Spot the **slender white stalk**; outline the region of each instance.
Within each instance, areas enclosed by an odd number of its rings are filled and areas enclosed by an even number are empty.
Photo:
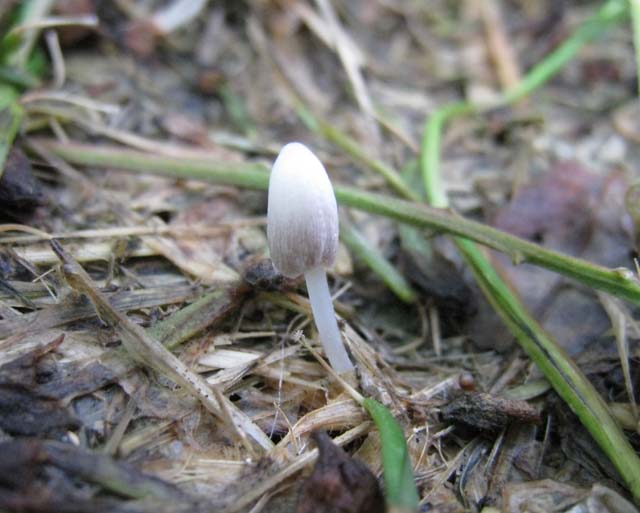
[[[338,327],[324,267],[317,266],[304,273],[309,297],[315,321],[325,353],[333,369],[339,374],[350,372],[354,368],[344,347]]]

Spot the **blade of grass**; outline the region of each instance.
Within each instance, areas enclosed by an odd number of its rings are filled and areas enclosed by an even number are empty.
[[[10,67],[0,65],[0,83],[6,83],[5,85],[23,89],[37,87],[39,83],[38,79],[27,71],[20,71]]]
[[[464,102],[459,102],[450,104],[438,109],[430,116],[425,128],[420,157],[420,164],[422,169],[429,169],[433,171],[423,174],[424,188],[430,196],[430,204],[436,207],[445,207],[449,204],[444,189],[441,184],[439,169],[439,154],[443,129],[446,122],[453,117],[469,114],[474,112],[475,108],[472,104]]]
[[[472,241],[456,237],[455,242],[487,298],[514,335],[523,349],[538,366],[558,393],[575,413],[616,467],[632,494],[636,502],[640,502],[640,460],[594,387],[556,341],[547,334],[530,315],[517,297],[509,288],[486,257]],[[620,1],[609,1],[601,9],[552,54],[533,69],[516,89],[505,94],[505,102],[515,101],[543,84],[569,60],[585,42],[600,34],[611,22],[620,17]],[[473,105],[458,103],[441,108],[428,119],[425,129],[421,162],[423,177],[428,198],[432,205],[444,208],[448,206],[447,196],[439,181],[440,144],[442,131],[446,121],[452,117],[474,111]]]
[[[220,287],[204,295],[189,305],[179,309],[146,330],[150,336],[163,344],[169,349],[173,349],[203,330],[226,318],[231,312],[235,311],[249,290],[241,285],[232,285],[230,286]]]
[[[598,38],[608,31],[612,25],[621,21],[628,15],[628,10],[627,0],[608,0],[589,18],[584,22],[556,49],[528,72],[521,82],[513,89],[506,91],[503,95],[502,104],[512,103],[529,94],[543,85],[549,80],[569,62],[585,44]]]
[[[625,0],[609,0],[591,17],[579,27],[555,50],[529,71],[515,88],[505,92],[496,104],[476,105],[470,102],[461,101],[442,106],[432,113],[425,126],[422,144],[421,161],[421,169],[429,169],[433,172],[423,173],[424,188],[433,196],[429,199],[432,206],[444,208],[447,204],[445,192],[440,183],[439,162],[438,156],[444,126],[447,122],[456,117],[477,113],[513,103],[545,84],[569,62],[585,44],[603,35],[611,25],[622,20],[627,13]],[[639,4],[640,0],[631,0]]]
[[[311,111],[298,102],[296,106],[296,111],[299,117],[309,129],[330,141],[354,158],[357,162],[361,162],[383,177],[395,191],[409,200],[418,201],[419,197],[403,180],[397,171],[390,166],[372,156],[355,140],[325,120],[312,114]],[[341,238],[350,250],[361,258],[364,262],[403,302],[412,303],[416,301],[416,294],[402,274],[359,233],[352,224],[343,221],[341,225]]]
[[[376,248],[372,247],[368,240],[348,221],[341,220],[340,231],[341,240],[344,242],[351,252],[363,260],[373,271],[376,275],[380,277],[389,288],[398,298],[407,303],[412,303],[416,301],[417,297],[415,292],[404,277]]]
[[[237,94],[229,84],[223,84],[217,91],[221,98],[227,112],[232,121],[242,132],[248,139],[255,139],[256,132],[256,128],[255,124],[248,114],[243,98]]]
[[[469,220],[448,211],[379,194],[369,193],[347,186],[334,186],[336,197],[342,204],[423,228],[429,228],[470,239],[509,255],[516,264],[528,262],[562,274],[595,289],[602,290],[640,305],[640,282],[629,269],[609,269],[592,263],[541,247],[536,244],[475,221]],[[258,163],[229,164],[193,159],[180,159],[154,155],[112,146],[96,146],[39,139],[39,143],[60,157],[74,164],[104,167],[113,167],[133,172],[157,174],[177,178],[197,179],[209,182],[266,190],[268,186],[268,167]]]
[[[362,404],[373,420],[380,434],[386,497],[386,501],[389,507],[399,511],[409,511],[414,512],[418,510],[419,498],[414,478],[412,465],[409,455],[403,431],[400,425],[387,408],[372,398],[365,398]]]
[[[18,87],[35,84],[36,80],[26,68],[27,61],[30,56],[37,37],[38,31],[31,30],[25,32],[21,37],[4,35],[0,39],[0,178],[4,171],[6,159],[21,125],[23,114],[22,106],[18,102]],[[53,7],[53,0],[26,0],[19,8],[16,25],[29,22],[42,17]]]

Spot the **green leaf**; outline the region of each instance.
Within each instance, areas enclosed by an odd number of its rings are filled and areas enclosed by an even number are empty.
[[[30,28],[27,30],[19,30],[20,27],[28,26],[47,16],[56,1],[52,0],[26,0],[20,4],[16,20],[12,28],[0,41],[0,58],[2,63],[21,71],[26,69],[41,30],[37,28]]]
[[[382,456],[387,506],[413,511],[418,509],[419,498],[414,478],[412,466],[402,428],[387,408],[372,398],[364,398],[363,406],[372,418],[379,430],[382,447]]]

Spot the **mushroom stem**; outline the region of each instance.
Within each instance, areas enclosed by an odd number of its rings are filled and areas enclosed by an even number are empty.
[[[350,372],[354,369],[342,341],[338,327],[325,271],[322,266],[317,266],[304,273],[309,297],[316,326],[326,355],[333,369],[339,374]]]

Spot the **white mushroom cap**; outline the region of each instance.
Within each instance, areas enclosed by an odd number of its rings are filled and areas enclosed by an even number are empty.
[[[291,278],[296,277],[315,267],[330,267],[335,260],[338,247],[338,238],[339,230],[337,205],[333,189],[325,169],[321,162],[307,147],[300,143],[294,142],[283,146],[272,168],[269,185],[268,202],[268,225],[267,229],[270,252],[275,267],[284,275]]]

